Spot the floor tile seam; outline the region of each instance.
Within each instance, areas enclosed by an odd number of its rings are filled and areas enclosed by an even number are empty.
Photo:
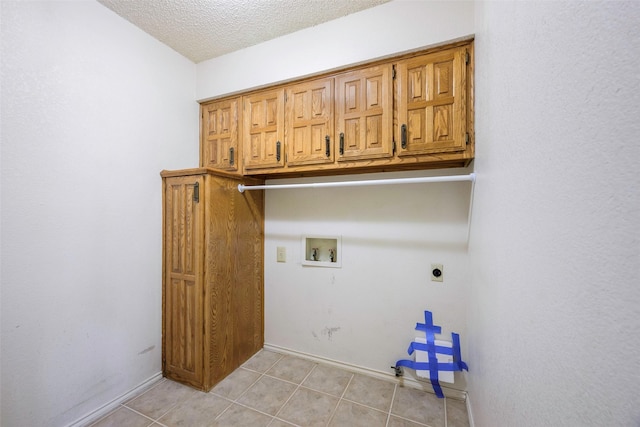
[[[303,383],[301,382],[296,382],[282,378],[272,375],[273,374],[264,373],[263,376],[282,381],[296,386],[299,386]],[[301,380],[304,381],[304,380],[305,379]]]
[[[291,394],[288,398],[279,409],[274,416],[275,417],[277,418],[280,413],[283,409],[290,401],[300,388],[302,383],[308,378],[318,365],[314,363],[314,365],[307,375],[305,377],[300,383],[296,385],[296,388]]]
[[[386,414],[388,415],[390,412],[371,406],[364,404],[360,402],[356,401],[347,398],[343,398],[339,401],[344,401],[361,406],[368,409],[374,410],[381,413]]]
[[[271,414],[268,413],[262,410],[255,408],[244,403],[238,402],[234,402],[232,403],[245,408],[262,414],[272,418],[276,418],[275,415]]]
[[[134,396],[119,404],[121,405],[125,405],[142,396],[146,394],[160,385],[167,381],[167,378],[163,377],[163,378],[150,386],[149,388]]]
[[[238,403],[239,399],[241,399],[252,387],[256,385],[265,374],[263,373],[242,392],[237,398],[233,400],[234,403]]]
[[[444,427],[448,427],[447,414],[447,401],[446,397],[442,400],[445,402],[443,402],[444,420]]]
[[[280,357],[263,371],[258,370],[249,368],[242,365],[239,367],[253,372],[254,372],[262,374],[265,374],[277,364],[284,356],[283,354],[272,352],[279,355]],[[249,359],[245,364],[249,362],[252,359]]]
[[[280,417],[274,416],[271,422],[272,422],[275,420],[285,423],[292,426],[299,427],[303,427],[293,422]]]
[[[354,377],[354,373],[353,375],[352,373],[347,384],[343,390],[334,409],[333,410],[331,415],[326,425],[329,426],[333,420],[337,411],[337,409],[342,401],[346,392]]]
[[[222,412],[215,417],[214,421],[220,417],[235,403],[246,407],[246,405],[239,404],[238,400],[252,387],[265,375],[261,374],[258,378],[245,389],[236,399],[232,399],[228,396],[225,396],[215,392],[213,388],[208,394],[210,394],[223,399],[229,403]]]
[[[343,397],[347,390],[351,382],[354,377],[354,373],[349,373],[352,375],[351,376],[347,384],[341,393],[341,395],[339,396],[320,390],[311,387],[305,384],[306,379],[308,378],[319,364],[316,364],[309,374],[302,381],[299,385],[299,387],[304,388],[308,390],[320,393],[329,396],[340,399]]]
[[[153,420],[157,423],[160,423],[160,419],[166,415],[174,409],[180,405],[190,400],[195,398],[197,395],[197,393],[195,393],[183,399],[179,400],[172,405],[164,412],[155,419]],[[201,392],[198,389],[197,392]]]
[[[395,384],[391,399],[391,404],[390,402],[389,408],[387,412],[387,420],[385,424],[386,427],[388,427],[390,421],[391,415],[391,413],[393,406],[398,385],[396,384]]]
[[[153,423],[160,419],[160,418],[166,414],[166,413],[155,419],[140,412],[128,406],[124,403],[123,403],[119,405],[121,406],[119,407],[123,407],[131,411],[148,419]],[[109,413],[112,414],[113,414],[113,412]]]
[[[408,421],[415,424],[426,427],[438,427],[418,421],[414,419],[408,418],[407,417],[396,414],[390,414],[390,418],[392,416],[403,420]]]

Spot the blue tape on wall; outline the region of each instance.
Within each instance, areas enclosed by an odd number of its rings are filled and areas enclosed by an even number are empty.
[[[444,397],[439,381],[438,374],[439,371],[457,371],[468,370],[467,364],[462,360],[461,355],[459,334],[452,333],[452,348],[435,345],[435,335],[441,333],[441,327],[433,324],[433,317],[431,312],[425,310],[424,314],[425,318],[425,323],[416,323],[416,330],[425,332],[426,338],[426,343],[411,342],[407,351],[410,356],[415,351],[423,351],[427,352],[428,358],[428,362],[416,362],[412,360],[397,360],[395,367],[396,371],[401,367],[405,367],[416,370],[423,371],[429,371],[429,378],[435,393],[440,399]],[[437,354],[451,355],[453,358],[453,363],[440,363],[437,359]]]

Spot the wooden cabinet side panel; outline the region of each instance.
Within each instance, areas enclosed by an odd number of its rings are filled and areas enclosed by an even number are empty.
[[[263,217],[264,213],[262,191],[256,191],[241,193],[237,190],[238,180],[216,177],[207,177],[208,210],[205,236],[207,257],[206,266],[207,308],[206,313],[208,328],[205,338],[205,345],[209,348],[207,364],[207,379],[209,388],[226,377],[260,349],[263,345]]]
[[[237,228],[234,245],[235,253],[234,274],[236,281],[234,300],[234,305],[236,309],[236,323],[234,327],[234,335],[237,339],[235,348],[237,360],[240,365],[263,347],[264,341],[264,288],[263,284],[264,222],[264,191],[252,191],[241,193],[234,191],[234,211]]]
[[[234,338],[233,333],[233,289],[235,280],[232,274],[232,260],[233,256],[229,243],[235,229],[232,212],[234,208],[230,202],[230,192],[225,186],[225,178],[207,176],[207,222],[205,235],[207,259],[205,280],[207,291],[207,322],[209,326],[206,335],[207,345],[209,349],[207,362],[208,366],[208,379],[210,387],[220,381],[237,367],[233,359]]]

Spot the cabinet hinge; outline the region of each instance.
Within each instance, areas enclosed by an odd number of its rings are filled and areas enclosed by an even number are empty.
[[[469,64],[470,58],[469,52],[467,51],[465,51],[465,64]]]
[[[395,139],[393,140],[392,141],[392,154],[395,154],[396,152],[396,143]]]
[[[396,77],[396,67],[394,64],[392,67],[392,79],[395,79]]]
[[[470,142],[469,133],[465,133],[465,144],[468,145],[469,145]]]
[[[286,103],[288,98],[287,93],[285,90],[284,95],[284,102]]]
[[[193,201],[197,203],[199,203],[199,184],[197,181],[194,185],[193,192]]]

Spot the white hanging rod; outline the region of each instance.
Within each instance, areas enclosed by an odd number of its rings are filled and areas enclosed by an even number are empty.
[[[317,183],[291,184],[246,186],[242,184],[238,184],[238,190],[242,193],[246,190],[279,189],[321,188],[334,187],[363,186],[420,183],[447,182],[453,182],[468,181],[475,182],[475,173],[471,173],[467,175],[444,176],[428,177],[386,179],[355,181]]]

